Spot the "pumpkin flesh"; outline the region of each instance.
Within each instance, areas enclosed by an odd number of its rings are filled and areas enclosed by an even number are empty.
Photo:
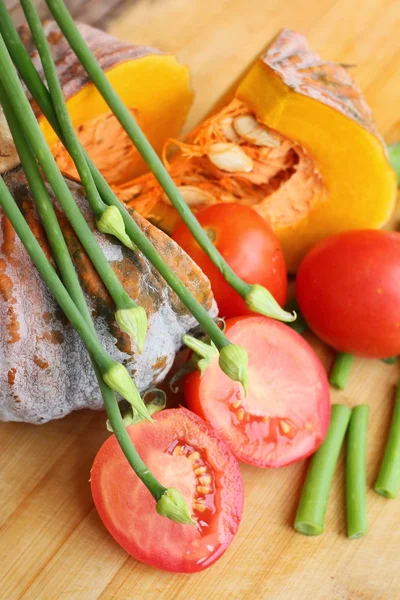
[[[396,192],[396,177],[387,160],[386,148],[376,129],[370,110],[346,68],[335,63],[325,62],[309,48],[304,37],[290,30],[283,30],[253,65],[237,87],[234,99],[216,112],[178,145],[178,152],[166,163],[172,176],[184,195],[189,191],[193,212],[215,202],[240,202],[252,206],[272,225],[284,251],[289,270],[295,271],[306,252],[320,239],[343,230],[362,228],[379,228],[388,220],[394,207]],[[254,116],[279,144],[279,148],[262,148],[242,140],[235,141],[254,162],[251,173],[229,173],[216,169],[207,156],[210,145],[216,141],[226,141],[221,135],[225,118],[236,113]],[[120,198],[167,232],[171,233],[180,219],[151,174],[115,187]],[[166,159],[172,144],[169,140],[164,149]]]

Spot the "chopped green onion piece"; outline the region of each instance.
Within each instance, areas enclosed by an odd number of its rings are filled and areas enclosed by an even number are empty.
[[[374,488],[377,493],[387,498],[393,499],[397,497],[400,487],[400,383],[399,381],[396,392],[395,404],[389,434],[381,467]]]
[[[343,404],[332,404],[331,421],[326,438],[316,453],[312,456],[298,507],[294,525],[296,531],[305,535],[314,536],[322,534],[324,529],[324,522],[330,490],[337,462],[351,414],[351,409]]]
[[[346,472],[346,495],[347,527],[348,537],[351,539],[357,539],[368,533],[366,482],[366,452],[367,432],[369,409],[369,405],[358,405],[352,411],[348,430],[347,445]]]
[[[390,165],[391,165],[395,172],[397,176],[398,184],[400,187],[400,143],[395,143],[397,144],[390,145],[388,148],[388,156]]]
[[[329,381],[332,386],[341,390],[344,390],[347,384],[350,375],[351,369],[354,359],[353,355],[341,352],[338,352],[335,359],[329,378]]]
[[[391,365],[395,364],[398,358],[398,356],[392,356],[394,357],[389,357],[381,359],[385,364]]]

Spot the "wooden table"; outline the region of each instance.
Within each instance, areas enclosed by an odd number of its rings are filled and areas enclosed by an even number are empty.
[[[293,532],[292,523],[306,467],[304,462],[278,471],[242,467],[246,491],[245,515],[238,535],[226,555],[209,571],[191,576],[162,573],[138,563],[122,551],[104,529],[94,510],[88,484],[89,470],[97,449],[106,437],[103,414],[83,412],[40,427],[12,423],[0,425],[0,598],[6,600],[112,600],[222,600],[226,599],[267,600],[396,600],[400,598],[400,501],[385,500],[370,490],[368,494],[370,533],[364,539],[349,542],[345,536],[344,480],[342,463],[337,470],[329,504],[324,536],[309,539]],[[192,125],[282,25],[305,32],[314,48],[327,58],[357,64],[354,74],[374,111],[381,130],[388,140],[400,139],[400,4],[398,0],[259,0],[252,2],[245,0],[144,0],[128,6],[107,27],[114,34],[133,41],[150,44],[175,53],[191,66],[197,98],[190,120]],[[368,484],[374,483],[391,414],[394,384],[399,376],[399,368],[376,361],[357,360],[345,395],[332,392],[332,399],[354,404],[365,401],[371,404],[368,452]],[[314,343],[327,366],[332,358],[328,349]]]

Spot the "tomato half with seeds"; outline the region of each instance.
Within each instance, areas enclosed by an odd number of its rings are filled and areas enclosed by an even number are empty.
[[[91,473],[91,486],[94,502],[101,519],[111,534],[122,547],[136,559],[155,567],[169,571],[190,573],[200,571],[212,565],[228,548],[238,528],[243,508],[243,483],[237,462],[222,439],[199,417],[184,408],[164,410],[154,415],[155,423],[145,421],[129,426],[128,433],[143,461],[162,485],[179,489],[191,510],[196,526],[179,524],[159,515],[156,511],[155,500],[130,467],[120,448],[114,435],[107,439],[96,456]]]
[[[326,434],[330,418],[329,386],[323,366],[311,347],[301,336],[284,324],[262,316],[232,318],[226,321],[226,335],[231,342],[242,345],[248,352],[249,361],[248,368],[249,381],[247,397],[240,383],[231,381],[221,370],[216,356],[201,378],[198,372],[192,373],[186,377],[184,384],[185,395],[189,408],[201,416],[215,428],[227,442],[230,449],[239,460],[262,467],[279,467],[295,462],[313,453],[322,442]]]
[[[218,250],[237,275],[250,284],[258,284],[267,288],[282,307],[286,303],[288,283],[286,264],[279,242],[269,224],[250,207],[234,203],[213,205],[198,212],[196,216]],[[232,289],[217,268],[202,250],[186,226],[182,222],[175,231],[172,237],[200,267],[209,279],[219,310],[220,316],[229,317],[252,314],[239,294]]]

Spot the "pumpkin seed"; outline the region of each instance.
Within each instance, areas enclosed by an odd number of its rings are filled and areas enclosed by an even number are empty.
[[[224,171],[231,172],[243,172],[247,173],[252,171],[253,167],[253,161],[240,147],[232,143],[215,143],[210,148],[208,155],[209,160],[218,168]]]
[[[220,128],[222,132],[226,138],[229,142],[239,143],[240,142],[240,138],[233,126],[233,118],[231,117],[225,117],[220,123]]]
[[[177,190],[178,189],[188,206],[209,205],[215,203],[215,198],[209,193],[195,186],[187,185],[182,186],[178,186]],[[164,192],[163,197],[164,202],[171,205],[171,202],[167,195]]]
[[[235,130],[240,137],[253,144],[259,146],[265,146],[273,148],[279,147],[280,143],[279,140],[275,139],[269,132],[266,127],[261,124],[251,115],[240,115],[234,119],[233,124]]]

